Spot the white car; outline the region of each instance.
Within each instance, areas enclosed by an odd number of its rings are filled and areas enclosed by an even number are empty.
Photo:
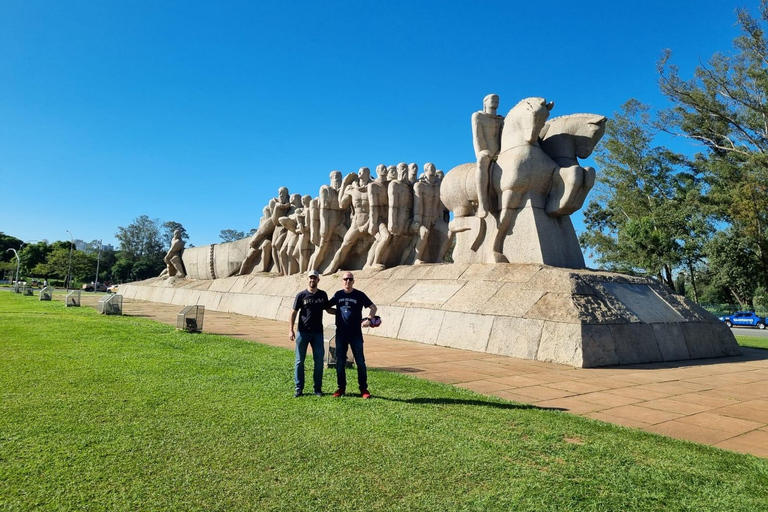
[[[115,284],[108,287],[107,287],[106,291],[109,293],[117,293],[118,291],[119,285]]]

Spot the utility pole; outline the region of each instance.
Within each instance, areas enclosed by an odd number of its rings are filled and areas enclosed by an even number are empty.
[[[72,258],[73,246],[74,242],[73,241],[73,237],[72,233],[68,230],[65,230],[70,234],[71,240],[68,269],[67,278],[67,292],[69,291],[71,283],[71,268]]]
[[[100,259],[100,255],[102,248],[102,240],[99,240],[99,245],[97,259],[97,265],[95,282],[94,287],[94,293],[96,292],[98,287],[99,281],[99,273]]]

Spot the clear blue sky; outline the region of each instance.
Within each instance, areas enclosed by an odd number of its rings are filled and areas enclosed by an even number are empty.
[[[141,215],[183,223],[194,246],[219,242],[220,229],[248,230],[257,225],[262,208],[281,186],[313,197],[334,168],[348,174],[362,166],[431,161],[444,171],[474,159],[469,118],[489,92],[500,94],[502,115],[523,97],[542,96],[556,103],[552,116],[580,112],[610,115],[631,97],[661,108],[655,65],[663,49],[671,48],[684,76],[715,51],[731,51],[736,6],[756,9],[759,2],[735,3],[725,0],[621,2],[417,1],[280,2],[138,1],[123,2],[4,0],[0,10],[0,231],[25,240],[68,240],[67,228],[78,239],[116,244],[115,232]],[[583,227],[579,213],[573,217],[578,231]]]

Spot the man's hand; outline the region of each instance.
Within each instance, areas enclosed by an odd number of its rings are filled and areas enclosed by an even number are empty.
[[[289,338],[291,341],[295,341],[295,332],[292,328],[289,333]]]

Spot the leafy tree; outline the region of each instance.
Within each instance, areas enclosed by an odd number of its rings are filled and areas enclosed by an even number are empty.
[[[115,235],[120,243],[120,250],[128,256],[137,259],[144,257],[154,257],[163,253],[163,245],[158,220],[153,220],[145,215],[138,217],[130,224],[126,227],[118,227],[118,231]]]
[[[599,183],[595,194],[585,210],[585,223],[587,230],[581,237],[582,244],[594,251],[598,263],[616,271],[654,275],[674,289],[673,271],[682,265],[694,272],[697,263],[702,260],[704,243],[712,228],[701,202],[702,190],[699,177],[686,158],[663,147],[653,146],[653,134],[648,108],[636,100],[629,100],[607,125],[606,137],[596,156],[600,171]]]
[[[737,21],[741,34],[735,39],[733,53],[717,53],[708,62],[699,65],[690,79],[681,78],[678,68],[671,63],[671,53],[667,52],[659,63],[661,90],[675,106],[662,113],[659,125],[671,133],[688,138],[702,145],[703,151],[696,159],[696,164],[703,173],[708,187],[708,200],[719,219],[731,226],[728,238],[745,250],[744,243],[749,243],[759,263],[759,271],[754,278],[765,286],[768,273],[768,123],[768,42],[765,36],[765,29],[768,23],[768,1],[762,0],[757,19],[744,9],[737,10]],[[710,269],[715,268],[711,261],[724,261],[724,256],[716,252],[728,249],[724,244],[714,243],[709,247]],[[735,284],[731,292],[740,297],[739,302],[746,299],[747,289]]]
[[[243,231],[239,231],[231,229],[224,229],[226,230],[221,230],[219,236],[223,242],[233,242],[242,239],[247,235]]]
[[[174,221],[168,221],[162,224],[162,240],[164,244],[164,247],[166,250],[170,248],[172,239],[175,231],[178,229],[181,233],[181,240],[187,241],[189,237],[185,229],[182,224]]]
[[[15,237],[6,234],[0,231],[0,262],[10,262],[13,260],[15,263],[15,257],[12,251],[7,250],[11,248],[18,250],[21,245],[23,241]],[[15,265],[14,268],[15,271]]]
[[[708,243],[709,267],[716,270],[712,275],[713,284],[728,290],[736,301],[744,308],[749,307],[756,290],[760,284],[760,258],[750,240],[744,238],[732,229],[727,230],[716,233]]]

